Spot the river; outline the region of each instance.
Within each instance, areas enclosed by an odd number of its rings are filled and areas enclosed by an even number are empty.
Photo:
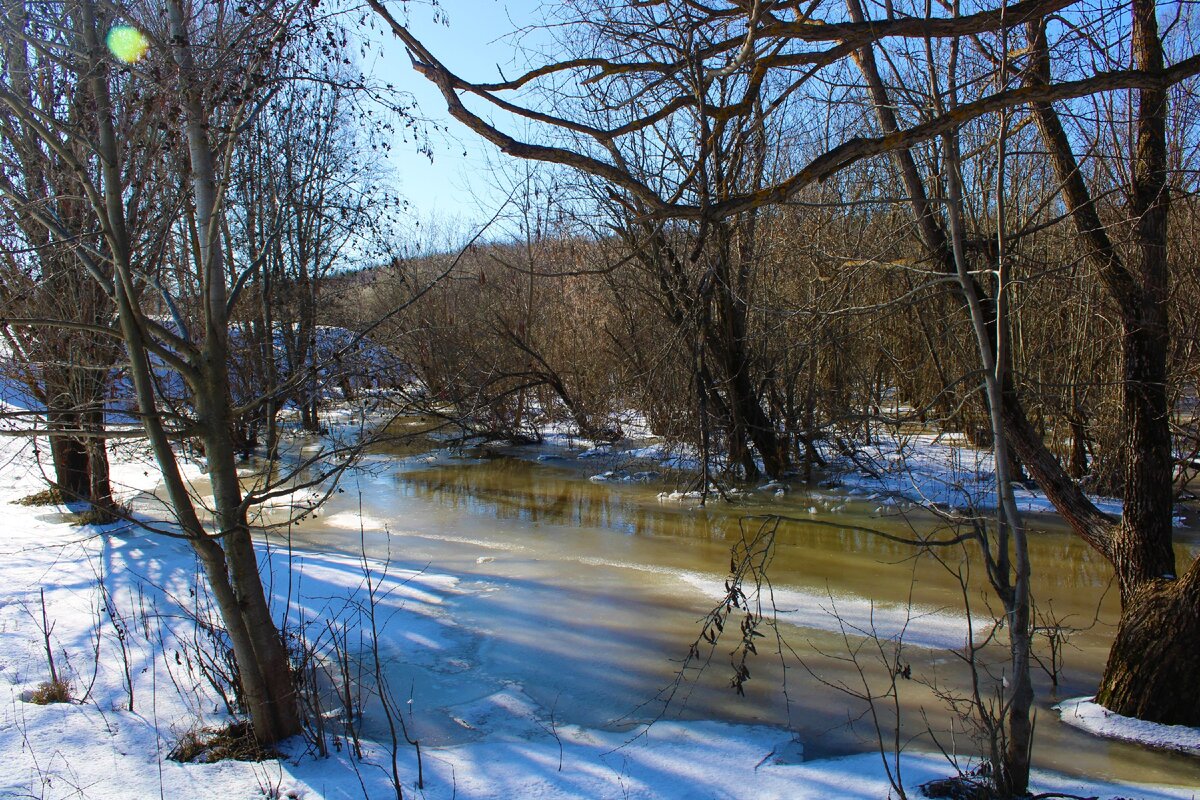
[[[884,695],[874,703],[883,727],[890,731],[898,714],[904,746],[971,753],[972,729],[949,705],[969,690],[969,670],[960,656],[971,610],[977,637],[986,634],[997,603],[986,589],[974,545],[937,548],[939,559],[863,529],[904,537],[952,534],[923,509],[880,508],[877,502],[831,489],[758,496],[739,504],[660,501],[669,484],[593,483],[587,477],[606,466],[538,451],[423,451],[411,448],[369,455],[319,513],[291,531],[294,546],[360,554],[458,579],[458,590],[444,605],[449,640],[432,657],[401,638],[384,643],[392,685],[411,697],[416,734],[428,745],[452,744],[490,735],[455,710],[504,688],[519,687],[555,724],[621,731],[660,717],[772,725],[790,732],[803,746],[804,759],[842,755],[876,748],[875,730],[862,688],[886,695],[899,638],[898,703]],[[1118,611],[1109,565],[1049,515],[1030,516],[1033,591],[1043,625],[1055,621],[1067,628],[1058,687],[1038,668],[1034,765],[1070,774],[1200,787],[1200,759],[1099,739],[1062,723],[1051,707],[1060,700],[1092,693],[1100,675]],[[701,642],[701,659],[679,673],[707,613],[721,600],[732,547],[758,530],[767,514],[788,517],[774,532],[760,631],[743,697],[732,689],[730,652],[740,639],[738,612],[714,649]],[[997,647],[980,654],[999,675],[1005,659]],[[1197,548],[1196,532],[1184,532],[1179,554],[1186,557]],[[1050,636],[1039,636],[1038,653],[1048,662]]]

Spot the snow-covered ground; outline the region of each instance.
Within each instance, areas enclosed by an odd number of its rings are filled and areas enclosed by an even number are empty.
[[[878,494],[881,503],[914,502],[958,509],[972,508],[989,509],[997,506],[993,453],[972,447],[961,434],[900,434],[891,429],[879,428],[871,445],[861,446],[856,458],[864,469],[842,456],[830,455],[841,468],[838,480],[842,488],[861,493]],[[1014,484],[1014,494],[1019,509],[1028,512],[1054,512],[1053,503],[1033,485]],[[1092,497],[1099,510],[1120,516],[1123,506],[1118,498]]]
[[[102,529],[73,526],[62,508],[15,505],[16,500],[44,488],[30,448],[20,440],[0,437],[0,511],[6,523],[0,546],[0,798],[114,798],[393,797],[390,749],[381,743],[366,743],[362,762],[343,749],[320,759],[299,739],[287,745],[284,758],[258,763],[180,764],[165,758],[183,732],[228,721],[195,665],[196,563],[185,542],[120,524]],[[466,743],[423,749],[424,790],[418,789],[415,751],[402,746],[396,764],[406,796],[437,798],[884,798],[890,789],[878,754],[804,762],[803,748],[780,729],[714,722],[666,722],[622,732],[556,724],[553,711],[536,704],[515,681],[505,689],[465,701],[456,709],[456,722],[479,735]],[[278,616],[319,630],[327,619],[361,623],[361,603],[367,592],[363,566],[370,568],[384,638],[403,643],[406,657],[433,663],[446,658],[456,629],[446,607],[460,589],[455,578],[429,570],[398,570],[344,556],[260,549]],[[112,472],[124,498],[146,517],[167,517],[141,494],[158,483],[154,467],[136,447],[115,448]],[[1037,773],[1035,790],[1104,797],[1191,798],[1191,790],[1124,785]],[[48,632],[57,668],[71,686],[73,703],[41,706],[26,701],[48,674],[43,632]],[[907,787],[954,773],[942,755],[908,753],[901,764]],[[472,698],[470,663],[456,664],[443,674]],[[381,522],[350,516],[329,521],[351,527]]]
[[[870,444],[857,443],[853,459],[827,443],[822,444],[822,455],[829,464],[823,483],[849,495],[875,501],[879,511],[921,505],[953,509],[991,509],[996,507],[993,454],[970,445],[960,434],[902,433],[880,426]],[[563,440],[583,449],[573,455],[596,464],[624,466],[628,469],[610,469],[592,476],[594,482],[641,482],[646,473],[634,465],[654,462],[666,470],[689,472],[700,469],[698,456],[686,447],[670,447],[653,441],[647,436],[629,438],[619,446],[610,444],[588,447],[570,439]],[[1026,512],[1053,513],[1055,509],[1049,499],[1032,483],[1013,486],[1018,508]],[[1121,499],[1093,496],[1092,500],[1101,511],[1120,516],[1123,506]],[[757,488],[755,493],[761,496],[783,496],[790,484],[774,481]],[[699,498],[699,492],[665,492],[661,500],[685,500]]]

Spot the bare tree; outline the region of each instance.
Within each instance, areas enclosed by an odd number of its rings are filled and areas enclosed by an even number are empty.
[[[0,105],[0,128],[4,143],[0,172],[10,200],[1,209],[12,233],[5,242],[0,293],[9,323],[3,330],[18,378],[43,406],[55,476],[53,483],[66,500],[85,500],[93,506],[92,519],[101,522],[114,520],[105,437],[105,416],[111,373],[118,358],[118,342],[103,331],[113,323],[113,306],[102,290],[82,269],[70,239],[96,247],[101,236],[81,199],[84,193],[74,173],[55,158],[37,128]],[[71,65],[57,59],[30,54],[20,36],[5,36],[2,44],[3,60],[10,94],[32,108],[63,102],[68,120],[86,127],[90,95],[85,83],[71,83]],[[3,27],[13,32],[39,23],[29,18],[23,3],[5,3]],[[79,142],[61,141],[75,159],[86,160],[88,155]],[[58,325],[33,328],[26,321],[56,319]],[[57,236],[44,224],[51,218],[59,228]],[[58,95],[62,81],[72,88],[63,96]],[[36,419],[26,419],[21,427],[37,426]]]
[[[1101,222],[1068,135],[1051,103],[1033,103],[1032,112],[1062,187],[1062,195],[1081,243],[1118,310],[1121,330],[1121,415],[1124,511],[1119,523],[1100,514],[1078,493],[1063,491],[1055,501],[1078,533],[1113,564],[1121,592],[1122,616],[1098,695],[1099,702],[1121,714],[1172,724],[1200,723],[1200,690],[1186,677],[1195,673],[1200,640],[1200,558],[1179,571],[1172,542],[1174,454],[1170,424],[1167,361],[1170,350],[1170,262],[1167,130],[1169,85],[1138,88],[1134,102],[1134,140],[1128,166],[1129,250],[1122,256]],[[1128,31],[1133,68],[1156,78],[1168,72],[1155,2],[1133,0]],[[1030,22],[1027,29],[1032,57],[1026,76],[1026,86],[1038,89],[1052,81],[1052,56],[1045,22]],[[1045,458],[1028,458],[1032,472],[1046,485],[1063,485],[1063,478]]]

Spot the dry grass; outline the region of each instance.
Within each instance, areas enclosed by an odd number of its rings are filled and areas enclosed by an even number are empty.
[[[234,722],[219,728],[208,727],[187,731],[177,742],[168,755],[171,760],[187,763],[212,763],[225,760],[248,761],[260,761],[278,758],[278,752],[259,745],[248,722]]]
[[[47,705],[55,703],[66,703],[72,701],[70,685],[63,679],[42,682],[29,696],[29,702],[39,705]]]
[[[974,775],[960,775],[954,777],[930,781],[919,786],[920,790],[925,797],[949,800],[996,800],[1000,796],[987,782]]]
[[[58,488],[51,487],[39,492],[24,497],[16,501],[18,504],[26,506],[46,506],[63,504],[65,502],[61,492]]]
[[[75,515],[72,524],[77,526],[94,525],[106,525],[111,524],[131,515],[131,509],[125,505],[118,505],[113,511],[92,507]]]

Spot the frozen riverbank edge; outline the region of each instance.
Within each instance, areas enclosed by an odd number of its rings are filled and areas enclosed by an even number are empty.
[[[389,749],[368,742],[361,763],[343,751],[325,759],[311,757],[299,741],[284,750],[288,758],[260,763],[179,764],[165,759],[180,734],[194,727],[225,722],[204,685],[175,658],[184,641],[178,622],[195,581],[195,562],[185,542],[126,527],[75,527],[63,518],[62,509],[14,505],[16,500],[45,488],[28,446],[8,438],[0,442],[0,511],[7,523],[0,560],[0,797],[144,798],[151,797],[238,798],[242,797],[371,798],[392,796]],[[461,706],[459,717],[480,732],[477,742],[425,750],[425,792],[416,791],[416,757],[409,748],[399,751],[399,768],[406,795],[436,798],[673,798],[677,797],[882,798],[889,788],[878,754],[805,762],[785,731],[712,722],[659,722],[643,735],[560,726],[516,686]],[[317,620],[340,614],[366,592],[360,562],[343,556],[260,550],[263,567],[272,571],[277,613]],[[454,577],[397,567],[381,578],[382,564],[373,564],[388,626],[383,635],[402,642],[414,658],[435,659],[454,626],[443,605],[458,589]],[[1191,789],[1114,784],[1036,773],[1036,790],[1105,797],[1191,798]],[[42,589],[56,658],[79,701],[38,707],[23,698],[48,676],[41,627]],[[128,500],[158,483],[152,463],[126,446],[113,452],[114,480]],[[903,760],[904,781],[909,788],[954,771],[941,756],[910,753]],[[126,710],[129,695],[115,617],[124,617],[135,710]],[[116,615],[105,614],[101,580]],[[470,668],[453,673],[470,682]],[[418,722],[422,698],[414,698]]]
[[[825,443],[821,448],[826,465],[821,485],[849,495],[876,501],[880,512],[919,505],[959,510],[996,508],[993,454],[970,446],[960,434],[902,434],[881,427],[870,444],[858,444],[853,459]],[[653,463],[665,470],[687,473],[699,471],[699,459],[687,449],[673,448],[637,437],[619,446],[603,445],[583,450],[574,457],[600,464],[641,464],[626,470],[608,470],[591,476],[593,482],[647,482],[644,477],[658,474],[635,471]],[[1052,502],[1032,482],[1014,484],[1014,494],[1019,510],[1030,513],[1056,513]],[[1092,501],[1100,511],[1116,516],[1122,514],[1123,502],[1116,498],[1090,496]],[[790,480],[766,482],[752,493],[765,497],[789,490]],[[663,500],[691,500],[699,497],[698,491],[663,493]],[[575,444],[570,438],[548,430],[546,440],[558,444]],[[1176,525],[1183,525],[1184,517],[1177,516]]]
[[[1149,745],[1161,749],[1170,750],[1200,757],[1200,729],[1177,725],[1168,725],[1144,721],[1119,715],[1095,703],[1093,696],[1067,700],[1055,706],[1064,722],[1098,736]]]

